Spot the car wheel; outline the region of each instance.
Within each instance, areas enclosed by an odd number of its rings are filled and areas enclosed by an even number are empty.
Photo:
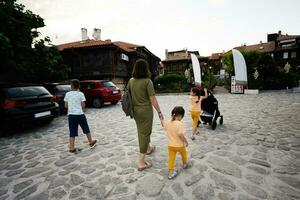
[[[101,99],[99,98],[94,98],[93,101],[92,106],[93,104],[93,107],[97,108],[101,108],[103,105],[103,103]]]
[[[113,105],[115,105],[119,102],[117,101],[112,101],[111,104]]]

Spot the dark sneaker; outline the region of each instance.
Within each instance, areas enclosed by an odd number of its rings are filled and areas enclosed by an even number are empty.
[[[76,154],[80,152],[82,150],[78,148],[76,148],[72,150],[69,150],[70,153],[72,153]]]
[[[195,136],[193,134],[191,137],[191,140],[195,140]]]
[[[94,148],[96,146],[97,140],[93,140],[89,145],[90,145],[90,148]]]

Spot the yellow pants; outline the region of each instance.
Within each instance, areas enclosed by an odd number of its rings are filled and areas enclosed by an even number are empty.
[[[169,146],[168,148],[169,154],[169,171],[173,171],[174,169],[175,161],[177,152],[179,152],[181,155],[183,164],[186,164],[187,160],[187,154],[186,149],[183,145],[183,147],[173,147]]]
[[[191,115],[193,123],[193,127],[194,129],[197,128],[200,115],[200,111],[191,111]]]

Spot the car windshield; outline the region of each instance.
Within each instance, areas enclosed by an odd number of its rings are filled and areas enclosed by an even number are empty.
[[[38,86],[25,86],[27,87],[22,87],[6,88],[5,91],[7,97],[10,98],[31,97],[29,96],[40,96],[47,95],[49,94],[48,89],[47,91],[44,87]]]
[[[109,81],[105,81],[107,82],[102,82],[102,85],[105,87],[116,87],[115,84]]]
[[[69,85],[57,85],[56,87],[59,92],[67,92],[71,90],[71,86]]]

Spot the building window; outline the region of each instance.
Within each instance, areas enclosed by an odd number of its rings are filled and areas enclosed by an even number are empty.
[[[291,58],[296,58],[297,56],[295,51],[291,52]]]
[[[283,55],[283,59],[288,59],[288,52],[284,52]]]

